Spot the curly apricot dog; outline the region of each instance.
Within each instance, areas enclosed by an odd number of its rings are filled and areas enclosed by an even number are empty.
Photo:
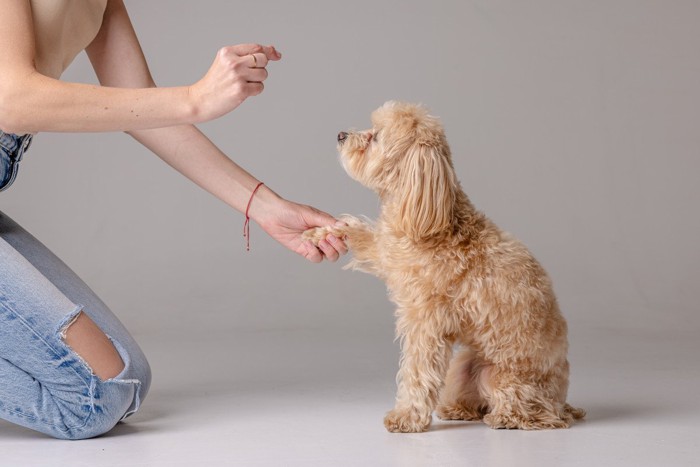
[[[350,176],[377,192],[381,200],[381,213],[375,225],[349,216],[343,218],[348,226],[311,229],[304,236],[317,242],[328,234],[345,235],[354,257],[349,266],[375,275],[385,281],[396,308],[397,332],[402,348],[395,408],[387,414],[383,422],[390,432],[423,432],[429,427],[434,408],[441,419],[482,420],[492,428],[542,429],[569,427],[573,420],[585,417],[585,412],[566,404],[569,368],[567,357],[567,325],[560,312],[547,274],[522,243],[500,229],[472,205],[456,180],[449,147],[440,122],[420,106],[390,101],[372,113],[373,129],[360,132],[341,132],[338,136],[342,164]],[[460,352],[451,359],[454,344],[459,344]]]

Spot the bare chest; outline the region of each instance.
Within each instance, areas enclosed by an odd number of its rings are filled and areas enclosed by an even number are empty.
[[[35,32],[36,46],[35,64],[39,72],[51,77],[58,78],[80,52],[86,48],[93,40],[101,27],[107,0],[31,0],[33,20]]]

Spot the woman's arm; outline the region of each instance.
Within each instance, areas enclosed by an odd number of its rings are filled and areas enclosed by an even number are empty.
[[[239,211],[244,211],[245,193],[250,194],[255,187],[258,181],[228,158],[207,138],[198,129],[191,125],[178,125],[146,130],[136,129],[126,132],[160,157],[167,163],[200,186]],[[158,90],[153,79],[127,12],[121,0],[109,0],[101,30],[87,49],[88,55],[101,85],[118,88],[147,88],[154,91]]]
[[[231,111],[247,98],[262,91],[262,82],[267,75],[265,68],[251,68],[253,60],[248,54],[259,52],[256,57],[265,64],[268,59],[279,59],[274,49],[257,46],[234,46],[221,49],[207,75],[193,86],[158,88],[145,86],[145,75],[137,85],[129,86],[111,85],[106,83],[102,86],[63,82],[40,74],[35,68],[34,61],[36,52],[31,8],[29,0],[0,0],[0,82],[0,130],[19,134],[46,131],[123,131],[148,129],[209,120]],[[123,39],[124,17],[128,18],[122,1],[109,0],[102,28],[90,48],[98,50],[113,47],[128,51],[131,43],[115,44],[110,41]],[[109,65],[127,67],[126,63],[117,63],[120,59],[116,55]]]
[[[178,171],[207,191],[239,211],[244,212],[252,192],[259,181],[230,159],[193,125],[179,125],[162,128],[131,130],[129,134]],[[101,85],[131,88],[138,87],[143,88],[155,86],[127,12],[121,0],[110,0],[101,31],[87,50]],[[315,262],[320,261],[324,256],[332,260],[337,259],[339,254],[347,251],[344,244],[335,238],[328,239],[337,245],[320,245],[321,253],[312,245],[301,240],[301,232],[312,226],[334,224],[334,218],[315,209],[284,200],[264,185],[253,198],[250,208],[251,218],[261,225],[266,232],[288,248]],[[252,51],[263,51],[261,47],[253,44],[241,46]],[[273,48],[264,51],[277,60],[281,57]]]

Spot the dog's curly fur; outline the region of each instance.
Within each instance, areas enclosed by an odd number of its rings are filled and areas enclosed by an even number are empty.
[[[421,106],[389,101],[372,114],[373,129],[340,134],[339,147],[342,163],[349,175],[379,194],[382,210],[375,225],[350,216],[342,218],[348,226],[311,229],[304,235],[317,243],[328,234],[345,235],[354,257],[350,267],[374,274],[385,281],[396,307],[397,332],[402,348],[396,405],[384,418],[385,427],[391,432],[421,432],[429,428],[434,408],[441,419],[482,420],[492,428],[544,429],[569,427],[573,420],[584,417],[585,412],[566,403],[569,369],[567,358],[567,325],[559,310],[549,277],[525,246],[499,228],[472,205],[455,177],[449,148],[441,123]],[[459,344],[460,351],[451,359],[454,344]]]

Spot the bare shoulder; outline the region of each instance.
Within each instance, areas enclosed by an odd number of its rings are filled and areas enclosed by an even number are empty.
[[[34,69],[35,47],[35,39],[31,5],[29,0],[0,0],[0,10],[2,14],[0,18],[0,68],[3,72],[0,76],[0,84],[4,84],[6,80],[15,78],[12,72],[25,73]]]

